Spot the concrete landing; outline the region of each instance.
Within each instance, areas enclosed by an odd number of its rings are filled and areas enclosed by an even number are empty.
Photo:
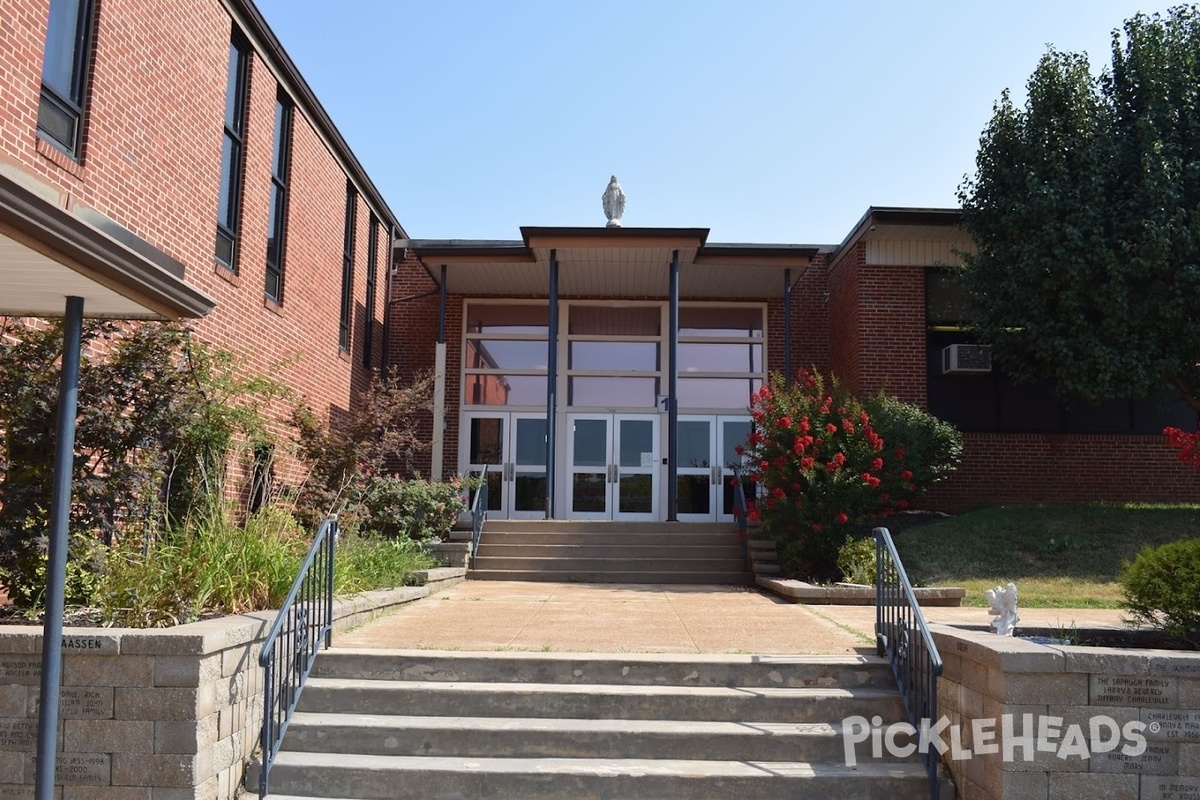
[[[460,650],[515,650],[561,652],[609,652],[837,654],[874,653],[874,637],[839,625],[837,614],[818,613],[749,587],[640,584],[579,584],[467,581],[433,596],[406,605],[397,612],[335,638],[334,647]]]

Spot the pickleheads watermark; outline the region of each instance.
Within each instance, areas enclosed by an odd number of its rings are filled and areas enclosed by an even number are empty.
[[[1119,751],[1125,757],[1134,758],[1143,754],[1148,746],[1144,732],[1158,724],[1133,720],[1121,724],[1111,717],[1103,715],[1092,716],[1085,724],[1064,724],[1064,717],[1027,714],[1018,716],[1007,714],[997,718],[978,718],[970,721],[968,741],[962,725],[952,724],[945,715],[936,721],[922,719],[918,727],[906,722],[883,725],[882,717],[851,716],[842,720],[842,734],[846,766],[856,766],[858,759],[858,746],[869,741],[871,758],[884,758],[884,751],[895,758],[907,758],[915,753],[926,754],[934,750],[940,756],[948,755],[953,760],[966,760],[979,756],[1000,754],[1004,762],[1033,761],[1038,753],[1053,753],[1056,758],[1088,760],[1092,755]],[[970,748],[964,746],[964,741],[970,742]]]

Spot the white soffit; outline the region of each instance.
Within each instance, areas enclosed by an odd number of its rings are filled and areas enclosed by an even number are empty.
[[[161,318],[165,315],[141,302],[133,300],[81,272],[55,260],[9,235],[0,226],[0,313],[15,316],[63,316],[67,296],[84,297],[84,314],[89,317],[107,317],[128,319],[147,318]]]

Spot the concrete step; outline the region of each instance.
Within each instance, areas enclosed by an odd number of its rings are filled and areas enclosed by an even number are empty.
[[[597,533],[674,534],[695,533],[732,535],[737,527],[732,523],[643,522],[621,522],[598,520],[502,520],[490,518],[485,523],[484,532],[520,532]]]
[[[599,570],[593,571],[568,571],[547,568],[542,570],[473,569],[468,571],[468,578],[476,580],[494,580],[571,583],[604,583],[713,585],[751,585],[754,580],[753,574],[742,571],[695,571],[691,572],[634,570],[622,571]]]
[[[542,558],[608,558],[619,556],[641,559],[669,559],[680,558],[726,559],[741,562],[744,556],[741,546],[735,542],[721,544],[689,545],[685,546],[675,545],[614,544],[594,543],[581,544],[567,543],[532,543],[518,544],[505,541],[481,540],[477,557]]]
[[[341,678],[389,681],[596,684],[771,687],[804,688],[808,687],[831,688],[871,687],[892,690],[896,685],[887,660],[876,656],[835,656],[718,654],[714,655],[635,653],[614,655],[602,654],[511,652],[498,659],[497,653],[487,652],[337,648],[319,653],[311,674],[313,678]]]
[[[438,682],[315,678],[309,680],[296,710],[314,713],[371,714],[389,713],[411,716],[436,716],[577,718],[784,722],[793,723],[840,720],[852,715],[882,716],[885,722],[902,720],[903,709],[898,692],[871,688],[816,688],[637,686],[610,684],[573,685],[532,683]]]
[[[853,768],[827,763],[663,759],[414,757],[281,751],[271,771],[272,798],[278,799],[277,791],[305,797],[354,798],[361,800],[443,797],[459,798],[510,797],[525,800],[561,800],[568,797],[641,798],[685,797],[706,800],[808,797],[832,800],[902,800],[928,797],[928,786],[923,768],[917,763],[860,763]],[[249,781],[257,780],[253,770]]]
[[[532,571],[551,570],[574,572],[638,571],[683,572],[704,572],[742,570],[743,565],[742,558],[712,558],[680,557],[641,558],[634,555],[618,555],[615,550],[613,555],[606,557],[545,557],[534,555],[515,557],[506,557],[480,554],[475,561],[474,568],[481,570],[528,570]]]
[[[784,761],[835,762],[844,760],[843,732],[839,723],[796,723],[647,720],[517,718],[496,717],[437,717],[300,713],[294,716],[287,733],[287,750],[309,752],[337,752],[374,755],[413,756],[442,756],[645,759],[699,758],[736,761]]]
[[[669,533],[637,532],[544,532],[523,530],[507,532],[495,531],[488,527],[481,534],[481,544],[528,545],[598,545],[614,547],[651,546],[684,547],[736,545],[740,551],[741,543],[731,531],[705,533],[688,531]]]

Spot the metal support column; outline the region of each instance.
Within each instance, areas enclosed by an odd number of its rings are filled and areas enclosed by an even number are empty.
[[[791,385],[793,381],[792,358],[792,332],[791,317],[792,295],[791,268],[786,268],[784,272],[784,292],[783,296],[784,310],[784,374],[787,385]]]
[[[57,733],[62,665],[62,638],[69,518],[72,484],[84,299],[72,296],[66,298],[58,419],[53,470],[45,614],[42,653],[35,800],[51,800],[54,796],[55,770],[57,754]]]
[[[440,274],[439,297],[439,310],[437,336],[435,348],[435,357],[432,446],[431,451],[431,479],[440,481],[444,476],[445,407],[446,385],[446,334],[447,266],[442,264]]]
[[[677,521],[678,491],[678,443],[677,439],[678,417],[678,341],[679,319],[679,250],[674,250],[672,256],[670,271],[669,296],[668,400],[667,475],[667,521]]]
[[[559,285],[559,267],[555,249],[551,249],[549,265],[549,301],[547,375],[546,463],[546,519],[553,519],[555,514],[556,436],[557,425],[556,418],[558,371]]]

